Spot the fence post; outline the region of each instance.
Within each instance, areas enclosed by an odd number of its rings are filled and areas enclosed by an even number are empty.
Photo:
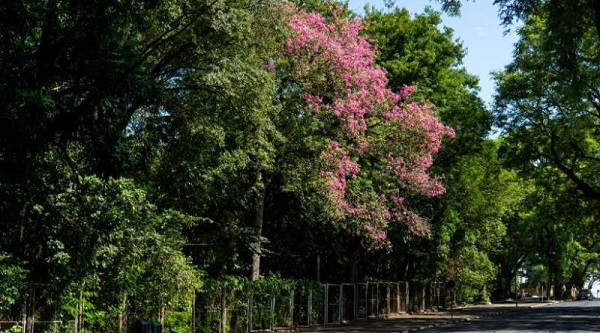
[[[247,332],[248,332],[252,331],[253,327],[253,295],[251,292],[248,298],[248,311],[247,328]]]
[[[311,284],[308,288],[308,306],[307,304],[308,311],[307,320],[307,324],[310,328],[311,324],[312,312],[312,286]]]
[[[390,283],[386,283],[387,286],[386,291],[386,300],[387,312],[386,316],[389,317],[391,312],[390,305],[391,305],[390,300],[390,293],[391,285]]]
[[[428,286],[429,294],[428,300],[428,304],[427,309],[429,310],[433,309],[433,284],[431,281]]]
[[[26,307],[26,322],[25,329],[26,333],[33,333],[34,318],[35,314],[34,315],[35,307],[35,285],[32,283],[30,287],[30,291],[27,298]]]
[[[420,301],[421,311],[425,311],[426,307],[426,285],[423,285],[421,289],[421,299]]]
[[[355,322],[356,321],[358,317],[358,285],[356,282],[354,285],[353,295],[354,297],[354,312],[353,316]]]
[[[290,324],[292,329],[294,328],[294,307],[296,286],[294,283],[294,287],[292,289],[290,297],[289,308],[290,309],[289,314],[291,320]]]
[[[343,289],[343,284],[340,284],[339,287],[339,291],[338,318],[338,322],[340,325],[343,321],[343,304],[344,300]]]
[[[325,291],[324,294],[324,324],[327,324],[329,320],[328,310],[329,304],[328,285],[328,283],[327,282],[324,286]]]
[[[193,295],[191,307],[191,321],[190,325],[192,330],[192,333],[195,333],[196,331],[196,290],[194,290]]]
[[[271,308],[272,318],[270,321],[270,325],[269,329],[271,332],[274,326],[275,328],[275,316],[276,302],[276,298],[274,293],[271,298]],[[279,292],[281,293],[282,291],[280,290]]]
[[[409,312],[410,296],[410,285],[408,281],[406,281],[405,284],[405,289],[406,287],[405,294],[405,304],[406,312]]]
[[[364,295],[365,309],[365,319],[368,319],[369,315],[369,297],[368,299],[369,291],[369,286],[368,282],[366,283],[365,284],[365,291]]]
[[[227,317],[226,310],[226,289],[225,285],[222,286],[221,305],[221,319],[220,332],[222,333],[226,333],[226,315]]]
[[[379,306],[379,300],[380,296],[379,287],[380,283],[378,281],[376,284],[376,318],[379,319],[379,313],[380,315]]]
[[[400,298],[399,290],[399,286],[397,282],[395,282],[392,284],[395,289],[394,295],[395,295],[394,307],[395,311],[393,312],[398,313],[399,311],[399,296]]]

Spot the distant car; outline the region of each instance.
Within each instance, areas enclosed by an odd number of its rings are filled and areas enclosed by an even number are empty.
[[[591,291],[587,289],[583,289],[578,293],[577,298],[577,300],[593,300],[593,295]]]

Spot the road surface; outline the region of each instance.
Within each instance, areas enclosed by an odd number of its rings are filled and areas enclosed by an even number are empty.
[[[533,308],[527,310],[480,318],[470,321],[460,322],[423,330],[419,330],[420,333],[441,333],[464,332],[496,332],[500,333],[555,332],[600,332],[600,301],[574,301]]]

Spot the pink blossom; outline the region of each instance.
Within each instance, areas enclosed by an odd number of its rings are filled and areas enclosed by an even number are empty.
[[[386,233],[391,222],[406,227],[410,234],[416,236],[428,235],[428,225],[426,220],[408,208],[410,204],[406,198],[421,195],[430,197],[441,195],[445,192],[441,179],[430,174],[429,170],[433,162],[433,155],[439,151],[445,137],[454,137],[454,131],[440,122],[431,104],[411,102],[410,98],[417,88],[413,86],[403,86],[396,94],[389,89],[385,70],[375,65],[375,49],[361,33],[362,23],[359,19],[339,17],[340,10],[328,20],[318,13],[300,10],[289,20],[293,35],[286,41],[285,56],[298,86],[294,89],[301,89],[306,109],[315,117],[319,118],[324,127],[318,131],[330,141],[329,147],[320,155],[326,166],[321,173],[328,181],[329,187],[327,197],[330,203],[337,208],[332,217],[342,230],[361,238],[367,249],[389,249],[390,244]],[[366,165],[381,179],[365,189],[361,184],[362,177],[373,177],[363,173]],[[338,121],[331,122],[332,117]]]

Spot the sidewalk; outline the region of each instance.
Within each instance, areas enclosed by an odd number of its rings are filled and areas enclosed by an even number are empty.
[[[336,325],[308,328],[300,328],[298,331],[305,333],[310,333],[325,332],[329,333],[348,332],[410,332],[443,325],[455,322],[472,320],[477,318],[496,315],[516,311],[520,311],[534,307],[548,305],[557,302],[553,301],[542,303],[538,300],[529,300],[520,301],[517,308],[514,302],[510,302],[486,305],[475,305],[467,307],[462,307],[445,311],[437,311],[418,314],[402,314],[396,315],[390,318],[374,321],[365,321],[357,322],[345,325]]]

